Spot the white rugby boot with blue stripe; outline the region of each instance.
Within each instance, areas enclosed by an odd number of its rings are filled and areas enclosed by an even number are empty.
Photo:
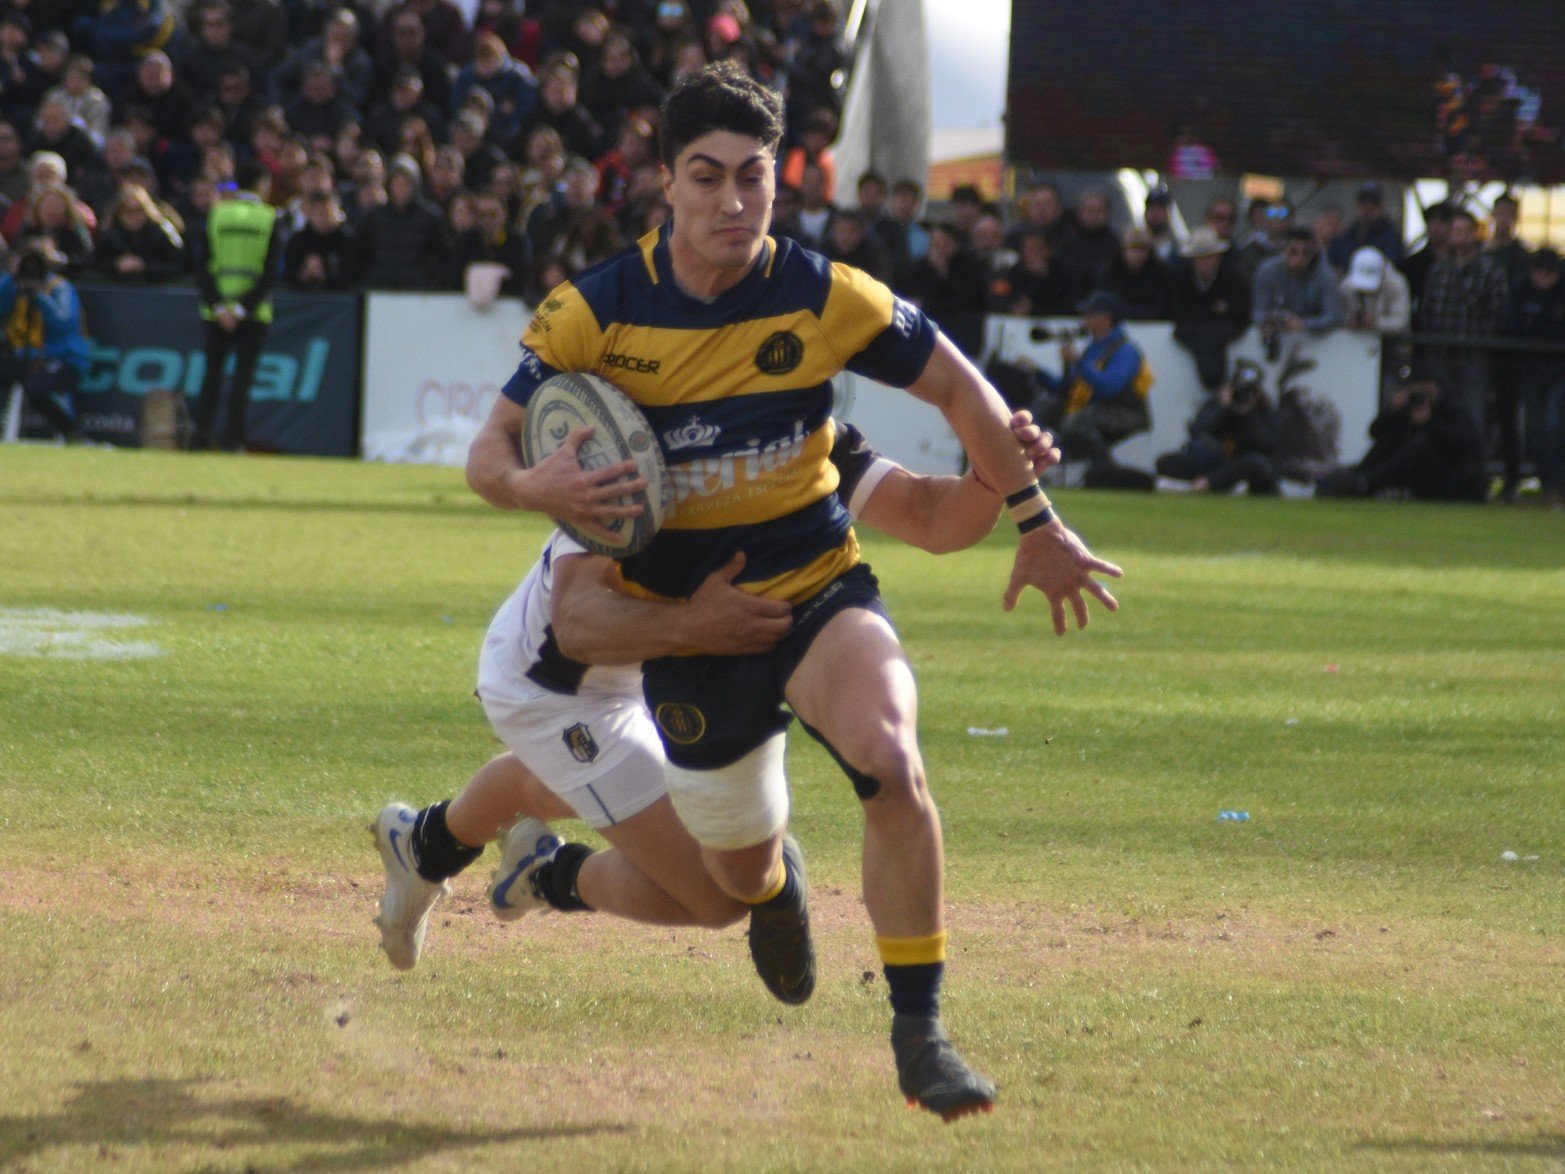
[[[383,808],[371,828],[386,871],[386,887],[375,922],[382,932],[381,945],[392,965],[399,970],[410,970],[417,964],[424,944],[429,913],[439,900],[451,892],[448,884],[428,881],[417,873],[411,842],[417,810],[404,803],[392,803]]]
[[[535,885],[536,875],[543,866],[552,861],[563,843],[543,821],[528,817],[519,820],[504,836],[500,864],[494,875],[490,891],[491,909],[497,917],[506,921],[517,920],[533,909],[548,908],[548,902]]]

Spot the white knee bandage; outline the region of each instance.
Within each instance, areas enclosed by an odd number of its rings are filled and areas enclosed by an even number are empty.
[[[720,769],[696,771],[669,764],[667,770],[668,791],[681,821],[703,847],[730,851],[764,842],[783,830],[788,820],[789,803],[784,764],[785,736],[780,732],[736,762]]]

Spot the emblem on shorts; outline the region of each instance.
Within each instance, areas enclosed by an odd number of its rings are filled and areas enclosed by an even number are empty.
[[[784,331],[772,334],[762,345],[756,354],[755,364],[763,374],[777,376],[786,374],[796,369],[802,361],[804,348],[801,339],[791,332]]]
[[[585,723],[578,723],[566,729],[563,733],[563,741],[573,757],[580,763],[589,764],[595,761],[600,749]]]
[[[658,706],[655,714],[658,725],[668,740],[681,745],[691,745],[700,740],[706,731],[706,720],[703,713],[694,706],[683,703],[663,703]]]

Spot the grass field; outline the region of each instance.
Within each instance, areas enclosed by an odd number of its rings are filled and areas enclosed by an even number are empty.
[[[945,1013],[961,1048],[1003,1086],[997,1112],[950,1127],[904,1109],[891,1080],[884,992],[857,888],[859,816],[847,785],[819,749],[798,738],[790,754],[796,829],[810,859],[823,982],[805,1009],[773,1004],[751,972],[741,931],[664,931],[578,915],[494,923],[481,903],[493,851],[436,913],[424,962],[409,975],[388,968],[371,924],[381,876],[365,823],[390,798],[421,804],[453,792],[496,748],[469,690],[483,626],[536,554],[543,526],[481,505],[455,470],[9,446],[0,458],[0,1167],[26,1170],[695,1169],[1559,1169],[1565,1148],[1565,517],[1534,510],[1063,494],[1065,516],[1126,571],[1120,613],[1059,641],[1038,598],[1010,617],[999,610],[1011,539],[938,560],[865,537],[921,681],[924,751],[946,826],[952,944]]]

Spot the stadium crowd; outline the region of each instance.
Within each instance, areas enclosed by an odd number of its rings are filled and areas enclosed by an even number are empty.
[[[285,211],[290,231],[282,278],[293,289],[457,289],[474,261],[506,266],[503,291],[536,298],[562,278],[611,254],[666,216],[656,162],[656,110],[670,83],[709,60],[733,60],[787,93],[788,143],[802,169],[836,133],[847,52],[838,8],[829,0],[768,0],[753,10],[742,0],[607,0],[599,6],[544,0],[479,0],[471,16],[449,0],[325,4],[309,0],[178,0],[27,0],[0,12],[0,234],[11,249],[43,240],[66,276],[138,284],[191,276],[189,245],[246,160],[259,160],[270,174],[270,203]]]
[[[16,0],[0,13],[0,235],[13,250],[44,246],[65,277],[133,284],[193,278],[193,242],[246,161],[261,163],[288,230],[280,279],[290,289],[464,289],[478,264],[505,293],[533,300],[667,218],[657,165],[657,107],[671,83],[708,60],[732,60],[786,94],[787,124],[773,230],[879,277],[927,311],[969,354],[980,354],[985,314],[1072,315],[1090,293],[1110,293],[1115,319],[1170,319],[1209,392],[1232,387],[1228,347],[1252,325],[1275,347],[1293,333],[1375,329],[1387,335],[1388,372],[1408,364],[1466,412],[1506,467],[1504,493],[1515,493],[1526,440],[1547,496],[1559,501],[1565,414],[1565,353],[1496,353],[1495,337],[1565,343],[1565,296],[1558,255],[1516,239],[1517,202],[1505,195],[1487,211],[1488,241],[1465,205],[1428,208],[1426,243],[1410,255],[1377,183],[1360,188],[1352,215],[1322,207],[1306,225],[1286,202],[1252,201],[1213,200],[1193,231],[1179,232],[1169,192],[1159,187],[1120,225],[1110,193],[1089,189],[1069,208],[1053,183],[1031,183],[1004,209],[967,186],[953,192],[947,218],[927,221],[919,182],[865,173],[851,195],[839,190],[833,153],[849,56],[838,6],[826,0],[479,0],[470,16],[450,0],[326,4],[318,0]],[[1439,339],[1409,353],[1409,330]]]
[[[1336,206],[1321,207],[1307,222],[1285,201],[1254,199],[1243,210],[1230,198],[1213,199],[1194,228],[1177,231],[1167,190],[1154,187],[1133,222],[1116,229],[1110,193],[1089,189],[1069,208],[1054,183],[1038,182],[1022,189],[1009,219],[971,187],[953,192],[950,220],[921,227],[908,216],[887,226],[892,285],[920,304],[975,356],[980,353],[985,313],[1066,317],[1085,307],[1111,305],[1118,320],[1169,320],[1212,399],[1192,423],[1192,442],[1226,467],[1217,484],[1231,483],[1234,457],[1259,458],[1259,435],[1285,446],[1287,429],[1236,422],[1234,415],[1276,411],[1251,376],[1230,362],[1229,347],[1253,326],[1276,362],[1291,338],[1343,329],[1382,333],[1386,372],[1385,414],[1374,434],[1381,457],[1386,437],[1407,430],[1433,465],[1463,454],[1461,475],[1437,476],[1427,470],[1385,485],[1355,469],[1326,483],[1326,491],[1340,494],[1398,488],[1422,496],[1481,500],[1489,492],[1488,461],[1501,467],[1500,496],[1516,499],[1528,457],[1546,503],[1565,504],[1565,296],[1560,255],[1550,247],[1530,249],[1516,237],[1518,201],[1504,193],[1487,210],[1452,201],[1425,209],[1426,238],[1409,254],[1378,182],[1360,186],[1351,218]],[[859,220],[880,226],[879,178],[869,176],[870,196],[860,195]],[[841,249],[837,230],[828,227],[824,249],[849,258],[866,254]],[[1273,468],[1250,480],[1250,487],[1275,484]],[[1168,469],[1189,469],[1185,450],[1165,463]],[[1102,462],[1103,449],[1093,444],[1086,455]]]

